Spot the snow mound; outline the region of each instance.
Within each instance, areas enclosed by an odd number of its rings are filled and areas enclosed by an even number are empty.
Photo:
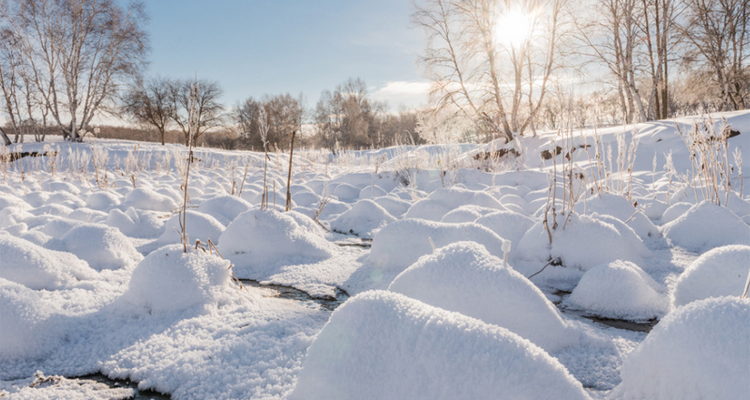
[[[298,213],[284,213],[268,210],[253,209],[238,216],[226,229],[220,237],[218,246],[223,256],[231,260],[235,267],[235,272],[241,276],[244,270],[318,262],[329,258],[337,251],[336,246],[326,240],[322,231],[310,218]],[[304,220],[310,223],[301,223],[297,220]]]
[[[91,194],[86,197],[86,206],[92,209],[101,211],[108,210],[121,204],[120,197],[112,192],[96,192]]]
[[[410,208],[404,216],[404,218],[416,218],[436,221],[440,221],[448,212],[463,205],[473,205],[501,210],[505,210],[505,208],[500,202],[490,195],[482,191],[475,191],[457,188],[442,188],[434,191],[428,197],[417,202]]]
[[[361,189],[347,183],[339,183],[334,189],[332,194],[337,197],[340,201],[344,202],[349,203],[353,202],[359,199]]]
[[[384,196],[388,193],[378,185],[370,185],[363,188],[360,192],[359,199],[371,199]]]
[[[230,195],[224,195],[212,198],[204,202],[198,207],[197,211],[211,216],[218,220],[222,225],[226,226],[240,214],[246,212],[252,208],[251,204],[239,197]]]
[[[661,221],[666,224],[673,221],[678,218],[686,212],[691,209],[693,205],[689,203],[685,202],[679,202],[669,206],[664,212],[662,216]]]
[[[290,399],[456,399],[496,398],[501,393],[503,398],[516,399],[589,399],[582,387],[561,364],[538,347],[505,329],[459,314],[433,307],[396,293],[378,291],[364,293],[349,300],[333,313],[330,320],[309,348],[295,389]]]
[[[675,220],[663,226],[663,233],[673,244],[684,248],[690,251],[701,253],[716,247],[734,244],[750,245],[750,227],[746,224],[735,214],[723,207],[705,201],[696,205]]]
[[[164,222],[151,212],[142,211],[138,212],[132,206],[124,212],[118,209],[112,209],[108,215],[105,222],[108,225],[117,228],[127,236],[139,238],[152,238],[161,235],[164,231]]]
[[[565,307],[573,309],[583,310],[588,314],[609,318],[632,320],[644,320],[661,317],[668,312],[669,306],[667,298],[659,292],[664,290],[646,273],[636,265],[632,263],[618,260],[605,265],[600,265],[592,268],[585,273],[576,287],[564,303]]]
[[[482,207],[474,205],[463,205],[445,214],[440,222],[455,223],[473,222],[477,219],[485,215],[487,215],[497,211],[498,209]]]
[[[528,217],[518,213],[510,211],[497,211],[477,219],[475,223],[486,227],[501,237],[510,241],[514,244],[518,244],[520,240],[528,229],[534,225],[534,220]]]
[[[210,215],[190,210],[187,210],[185,217],[186,232],[190,243],[195,243],[195,239],[199,239],[205,244],[209,238],[216,244],[226,227],[216,219]],[[182,219],[180,214],[176,214],[169,219],[165,225],[165,230],[158,240],[159,243],[170,244],[181,242],[180,233],[180,223]]]
[[[643,257],[648,256],[650,252],[634,231],[615,218],[608,216],[572,214],[566,225],[562,216],[558,217],[558,228],[552,232],[552,242],[550,246],[548,234],[545,230],[542,222],[535,223],[524,235],[519,242],[515,255],[520,259],[532,261],[545,262],[551,259],[560,258],[562,265],[579,269],[585,271],[595,266],[612,262],[616,260],[630,261],[641,265]]]
[[[731,295],[740,295],[747,280],[750,267],[750,246],[740,245],[731,245],[714,249],[705,253],[692,263],[680,276],[676,283],[674,293],[674,306],[681,306],[696,300]]]
[[[482,246],[472,242],[457,242],[441,248],[431,255],[424,256],[398,276],[391,284],[388,290],[396,292],[446,310],[458,312],[507,329],[531,341],[550,353],[578,343],[581,336],[565,323],[554,306],[534,284],[512,268],[505,265],[501,259],[492,255]]]
[[[125,195],[123,203],[126,207],[132,207],[138,209],[151,210],[158,211],[169,212],[176,208],[177,206],[176,202],[170,197],[156,192],[150,189],[144,188],[138,188],[131,191]]]
[[[163,247],[153,252],[143,259],[134,270],[128,289],[122,296],[122,300],[146,310],[159,313],[178,311],[193,307],[207,306],[226,302],[229,296],[236,295],[231,281],[230,262],[200,250],[190,250],[184,254],[182,244],[176,244]]]
[[[409,209],[412,205],[407,201],[391,196],[384,196],[373,199],[374,201],[384,208],[393,216],[397,218],[401,218]]]
[[[658,229],[650,220],[647,216],[637,210],[632,203],[622,196],[613,194],[604,193],[593,195],[584,202],[578,201],[575,207],[577,212],[582,214],[584,210],[588,213],[596,213],[600,215],[608,215],[616,218],[623,222],[628,221],[627,225],[632,228],[641,239],[645,239],[649,237],[658,237],[660,234]]]
[[[750,300],[736,297],[723,297],[696,301],[674,311],[661,320],[641,344],[625,361],[621,370],[622,384],[616,389],[622,399],[687,400],[712,399],[745,399],[750,391],[750,380],[748,376],[748,363],[750,359],[750,336],[747,331],[750,324]]]
[[[83,279],[95,279],[97,275],[95,271],[89,267],[85,261],[79,259],[73,254],[46,249],[26,240],[0,233],[0,277],[18,283],[35,290],[53,290],[65,288]]]
[[[41,302],[38,293],[22,285],[0,278],[0,324],[0,358],[5,359],[23,356],[27,357],[37,355],[44,348],[49,348],[50,339],[54,337],[55,326],[48,323],[51,308]]]
[[[395,272],[393,277],[415,262],[420,256],[432,253],[433,250],[429,240],[431,239],[436,247],[442,247],[454,242],[465,241],[472,241],[481,244],[492,254],[500,257],[504,256],[502,250],[505,240],[483,226],[472,223],[454,224],[415,219],[404,219],[392,223],[380,230],[374,238],[369,258],[370,262],[384,270]]]
[[[331,222],[331,229],[343,233],[351,233],[365,237],[371,237],[379,230],[386,225],[397,220],[387,212],[388,211],[373,201],[368,199],[363,199],[354,204],[352,208],[339,215],[336,219]]]
[[[106,269],[117,269],[135,266],[143,258],[133,245],[129,239],[118,230],[105,225],[91,224],[85,224],[71,229],[61,238],[66,250],[88,263],[89,267],[99,271]]]

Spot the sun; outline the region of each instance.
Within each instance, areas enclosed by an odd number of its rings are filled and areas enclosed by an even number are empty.
[[[501,14],[495,25],[494,32],[495,37],[499,44],[509,47],[518,48],[523,44],[531,37],[538,12],[527,12],[516,6],[514,6],[506,12]]]

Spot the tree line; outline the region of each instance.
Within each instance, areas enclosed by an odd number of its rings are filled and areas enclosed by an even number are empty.
[[[391,112],[387,104],[374,99],[364,81],[353,77],[322,93],[314,107],[308,107],[302,95],[270,94],[249,98],[229,108],[221,102],[222,88],[213,79],[144,77],[149,45],[144,4],[137,0],[124,5],[115,0],[0,0],[0,108],[7,118],[0,134],[6,145],[32,135],[39,142],[52,132],[77,142],[91,130],[95,116],[123,116],[140,127],[155,131],[162,143],[175,131],[186,141],[190,84],[198,82],[196,141],[211,131],[222,147],[257,149],[268,147],[287,150],[292,131],[303,145],[332,151],[454,140],[488,141],[499,137],[508,140],[543,129],[556,129],[564,125],[618,124],[661,119],[679,115],[744,109],[750,107],[750,25],[750,0],[583,0],[416,0],[412,20],[428,37],[418,61],[424,76],[432,81],[429,108]]]
[[[609,121],[618,124],[669,118],[676,115],[747,109],[750,105],[750,0],[587,0],[580,2],[559,0],[418,0],[413,17],[414,23],[423,29],[429,39],[420,58],[421,69],[432,82],[430,96],[434,111],[469,120],[479,130],[508,141],[541,127],[556,129],[562,124]],[[576,93],[576,86],[594,81],[598,89]],[[516,32],[506,30],[506,26],[514,27]]]

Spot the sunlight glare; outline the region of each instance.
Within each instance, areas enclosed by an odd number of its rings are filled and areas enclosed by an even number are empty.
[[[494,29],[495,37],[500,44],[516,48],[522,45],[531,36],[536,15],[536,12],[528,13],[517,7],[513,7],[507,12],[501,15],[498,20]]]

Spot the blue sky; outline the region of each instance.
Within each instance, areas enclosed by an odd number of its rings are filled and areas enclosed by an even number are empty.
[[[148,74],[170,77],[192,77],[197,71],[198,77],[218,80],[225,92],[223,100],[228,106],[250,96],[260,96],[265,93],[304,93],[308,106],[315,106],[323,89],[331,89],[349,77],[360,77],[366,81],[374,98],[388,101],[394,111],[400,105],[417,106],[426,101],[426,86],[415,64],[417,55],[424,46],[424,34],[410,25],[411,0],[373,0],[369,1],[345,0],[252,0],[148,0],[146,7],[151,19],[147,27],[150,34],[152,49]]]

